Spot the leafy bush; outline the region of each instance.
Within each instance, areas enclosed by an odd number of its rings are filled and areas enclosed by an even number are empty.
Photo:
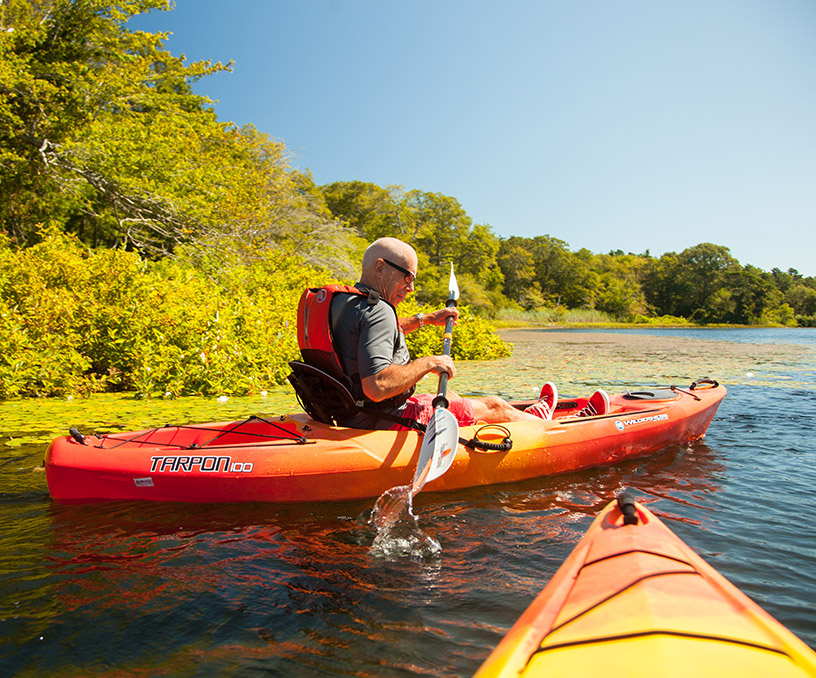
[[[320,276],[293,259],[276,260],[271,254],[252,265],[225,270],[217,284],[199,271],[178,261],[146,262],[135,253],[108,249],[89,250],[74,238],[51,229],[43,233],[42,243],[16,252],[0,242],[0,397],[59,395],[107,390],[134,391],[138,394],[250,394],[284,381],[290,360],[298,355],[295,325],[297,301],[302,288]]]
[[[683,318],[669,315],[665,315],[657,317],[646,316],[642,315],[636,315],[632,320],[633,323],[638,324],[643,324],[663,326],[682,325],[688,325],[689,323]]]
[[[460,304],[458,307],[460,312],[458,324],[454,328],[451,349],[451,356],[455,360],[495,359],[512,355],[512,345],[504,341],[496,335],[488,322],[473,314],[469,306]],[[412,357],[438,354],[442,351],[444,328],[436,326],[426,326],[407,335],[406,340]],[[398,308],[400,317],[407,317],[421,310],[427,313],[434,308],[418,306],[415,301],[406,300]]]
[[[799,327],[816,327],[816,315],[797,315],[795,319]]]

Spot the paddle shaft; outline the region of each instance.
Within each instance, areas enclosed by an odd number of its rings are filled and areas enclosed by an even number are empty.
[[[412,496],[419,492],[427,481],[437,478],[444,474],[453,462],[458,442],[458,422],[448,409],[447,390],[447,383],[450,375],[446,372],[440,373],[438,392],[433,401],[434,409],[425,432],[411,489]],[[450,357],[454,318],[450,315],[446,320],[442,354]],[[447,308],[456,307],[459,291],[452,264],[449,285],[449,297],[446,303]]]
[[[441,372],[439,379],[438,392],[433,401],[434,408],[441,406],[448,408],[448,401],[446,395],[449,376],[448,372]],[[450,356],[452,341],[452,333],[454,321],[453,317],[449,316],[446,322],[445,331],[443,337],[443,344],[442,355]],[[456,299],[451,296],[446,303],[446,307],[455,307],[457,303]]]

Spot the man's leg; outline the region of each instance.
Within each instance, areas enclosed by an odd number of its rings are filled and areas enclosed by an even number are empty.
[[[501,423],[505,422],[526,420],[543,421],[540,417],[517,409],[508,402],[497,396],[486,396],[477,398],[470,398],[473,409],[474,418],[478,421],[483,421],[487,423]]]

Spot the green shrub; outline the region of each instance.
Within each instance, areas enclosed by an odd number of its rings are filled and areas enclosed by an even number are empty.
[[[454,360],[495,359],[512,355],[512,345],[504,341],[494,333],[492,327],[488,322],[472,313],[469,305],[459,305],[459,320],[453,331],[451,354]],[[416,357],[442,353],[444,328],[436,326],[426,326],[407,335],[406,340],[412,357]],[[436,309],[418,306],[413,300],[407,300],[398,307],[399,317],[407,317],[421,310],[426,313]]]
[[[47,228],[39,245],[13,252],[6,242],[0,243],[0,397],[65,395],[104,390],[134,391],[143,396],[155,394],[249,394],[283,382],[288,371],[287,361],[298,356],[295,323],[297,302],[302,288],[320,276],[295,260],[266,256],[252,265],[225,269],[217,283],[189,265],[173,260],[146,262],[135,253],[108,249],[90,250],[72,237]]]
[[[669,315],[665,315],[657,317],[651,316],[637,315],[632,319],[632,323],[664,326],[681,325],[689,325],[688,321],[683,318]]]
[[[801,327],[816,327],[816,315],[796,315],[795,319],[798,326]]]
[[[236,395],[256,393],[284,381],[289,372],[288,361],[299,356],[296,329],[297,302],[304,287],[327,283],[326,274],[309,269],[298,260],[268,254],[252,264],[229,266],[208,275],[181,259],[148,262],[135,253],[116,249],[91,249],[54,228],[44,228],[41,243],[26,249],[13,250],[6,241],[0,241],[0,398],[86,394],[98,391],[131,391],[140,396],[201,394]],[[453,343],[453,359],[495,358],[508,355],[512,348],[493,334],[488,324],[462,305]],[[441,352],[443,328],[427,327],[409,335],[409,346],[414,356]],[[410,315],[420,310],[413,299],[400,306],[400,315]]]

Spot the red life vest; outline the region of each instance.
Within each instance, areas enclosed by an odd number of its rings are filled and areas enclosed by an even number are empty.
[[[301,296],[298,307],[297,326],[299,347],[304,361],[334,375],[344,375],[343,367],[333,344],[330,313],[331,301],[337,293],[354,294],[371,299],[370,293],[365,293],[353,286],[341,285],[327,285],[320,288],[307,288]]]
[[[352,383],[351,377],[345,374],[343,366],[333,343],[330,312],[332,300],[337,294],[353,294],[366,298],[369,305],[374,305],[381,301],[379,294],[373,290],[364,292],[354,286],[338,285],[327,285],[321,288],[308,288],[302,293],[298,307],[298,343],[305,362],[337,378],[348,386],[353,393],[357,390]],[[362,395],[358,403],[374,409],[398,408],[414,393],[414,386],[403,393],[379,402],[372,402]],[[298,393],[308,400],[310,395]],[[358,382],[357,386],[362,393],[362,385]]]

